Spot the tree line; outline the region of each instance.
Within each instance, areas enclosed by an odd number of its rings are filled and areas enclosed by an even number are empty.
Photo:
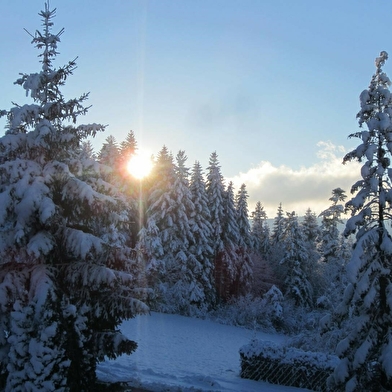
[[[260,200],[249,214],[246,184],[242,184],[236,193],[232,182],[226,183],[222,175],[217,153],[211,153],[205,174],[198,160],[191,169],[185,165],[187,158],[184,151],[179,151],[175,158],[164,145],[155,158],[152,174],[139,181],[124,174],[126,161],[137,153],[137,142],[131,130],[124,141],[118,144],[113,136],[108,136],[96,157],[91,145],[88,141],[85,146],[91,157],[110,167],[112,179],[119,187],[128,190],[128,199],[134,207],[134,245],[138,255],[146,267],[145,280],[148,287],[153,288],[156,309],[189,315],[195,315],[242,295],[262,296],[273,285],[283,291],[285,298],[293,300],[297,306],[314,307],[333,303],[333,299],[328,297],[331,293],[331,286],[342,280],[342,270],[349,257],[350,244],[339,230],[344,212],[345,191],[338,187],[332,191],[331,206],[318,216],[309,208],[302,220],[295,212],[285,213],[280,203],[272,227]],[[330,269],[328,282],[320,283],[320,278],[326,275],[326,268]],[[257,274],[261,270],[271,271],[269,273]]]

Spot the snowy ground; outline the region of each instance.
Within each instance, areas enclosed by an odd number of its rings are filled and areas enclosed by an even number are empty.
[[[292,392],[301,390],[296,388],[273,385],[267,383],[241,379],[239,375],[240,366],[239,353],[239,348],[255,337],[280,343],[286,338],[282,335],[273,335],[230,326],[222,325],[211,321],[157,313],[153,313],[149,316],[141,316],[123,323],[121,329],[125,335],[137,342],[139,346],[135,353],[130,356],[124,355],[112,361],[107,361],[99,365],[97,370],[98,378],[104,381],[126,381],[131,386],[135,386],[158,392],[162,391],[171,392],[199,391],[272,392]]]

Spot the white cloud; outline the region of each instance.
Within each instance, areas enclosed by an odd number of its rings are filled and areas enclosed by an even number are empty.
[[[295,170],[285,165],[275,166],[269,161],[261,161],[259,165],[228,180],[233,182],[237,190],[242,183],[246,184],[249,197],[249,208],[252,212],[256,202],[260,201],[267,212],[269,218],[274,218],[280,201],[284,211],[295,211],[299,215],[303,215],[307,208],[318,214],[329,206],[332,189],[339,187],[345,190],[349,199],[351,186],[360,178],[360,168],[359,163],[353,161],[343,166],[342,161],[345,151],[342,146],[336,146],[329,142],[322,141],[317,144],[320,149],[317,155],[319,160],[311,166]]]

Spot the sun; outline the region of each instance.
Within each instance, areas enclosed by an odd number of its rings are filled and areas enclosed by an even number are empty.
[[[138,179],[142,179],[148,175],[151,171],[153,164],[151,157],[147,152],[143,151],[139,151],[131,157],[127,165],[127,169],[130,174],[134,177]]]

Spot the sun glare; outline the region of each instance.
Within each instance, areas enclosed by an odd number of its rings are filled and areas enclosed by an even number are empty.
[[[127,165],[127,169],[130,174],[137,179],[141,179],[147,176],[150,172],[152,168],[153,163],[151,157],[147,152],[139,151],[135,155],[131,157]]]

